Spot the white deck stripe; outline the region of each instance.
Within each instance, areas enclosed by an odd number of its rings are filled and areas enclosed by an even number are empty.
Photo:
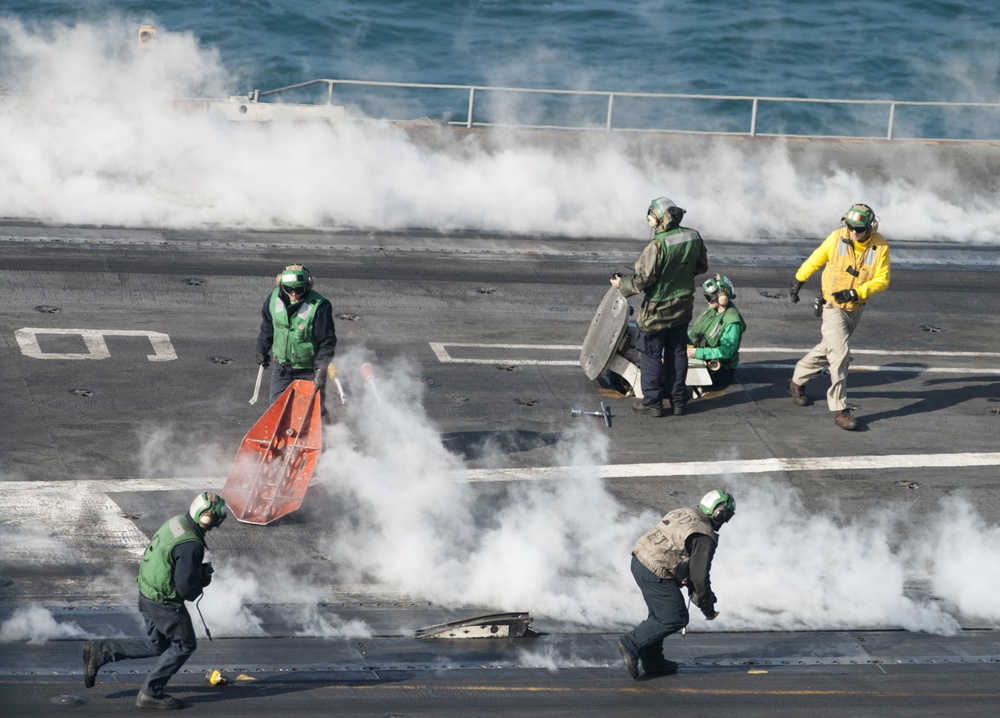
[[[955,454],[931,454],[794,458],[634,464],[615,464],[599,466],[468,470],[469,481],[517,481],[571,478],[575,476],[596,474],[604,479],[651,477],[706,476],[771,473],[775,472],[898,469],[995,466],[1000,465],[1000,453],[959,453]]]
[[[578,477],[582,475],[596,475],[601,478],[667,477],[730,474],[755,474],[776,472],[835,471],[1000,466],[1000,452],[968,452],[959,453],[808,457],[686,462],[673,462],[520,468],[472,469],[455,472],[456,481],[465,478],[471,482],[543,480]],[[42,489],[50,496],[57,496],[62,492],[78,496],[83,488],[90,494],[178,490],[192,491],[217,490],[225,483],[225,477],[197,477],[81,481],[73,480],[0,482],[0,499],[10,499]]]
[[[518,355],[517,351],[580,351],[582,346],[566,345],[455,343],[429,342],[430,348],[441,363],[492,365],[508,363],[529,366],[579,366],[579,360],[535,359]],[[990,366],[986,368],[915,366],[851,365],[850,371],[861,371],[899,373],[928,373],[979,374],[1000,371],[1000,367]],[[1000,353],[985,352],[899,351],[852,349],[851,354],[862,355],[912,357],[933,357],[1000,358]],[[740,347],[741,354],[764,353],[801,355],[807,352],[809,348],[769,347]],[[453,357],[448,350],[449,347],[456,348],[489,349],[498,351],[495,358],[469,358]],[[795,359],[784,362],[758,362],[741,364],[742,369],[787,369],[794,366]]]
[[[176,490],[192,492],[222,487],[225,477],[186,477],[176,478],[110,480],[0,481],[0,504],[14,510],[13,520],[6,520],[5,552],[9,559],[47,562],[104,563],[111,561],[132,562],[149,540],[128,517],[122,515],[113,498],[116,493]],[[992,467],[1000,465],[1000,452],[826,457],[741,460],[495,469],[476,469],[456,472],[454,478],[471,482],[502,482],[563,480],[597,476],[602,479],[653,478],[662,479],[683,476],[749,475],[767,473],[813,471],[873,471],[894,469]],[[21,526],[51,526],[53,516],[59,516],[66,532],[56,532],[41,544],[35,531],[18,531]]]

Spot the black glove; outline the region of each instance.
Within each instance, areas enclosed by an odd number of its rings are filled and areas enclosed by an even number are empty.
[[[265,369],[269,367],[270,361],[270,356],[265,353],[257,353],[256,356],[256,362]]]
[[[805,282],[801,282],[794,278],[793,279],[789,288],[789,294],[790,298],[793,303],[797,303],[800,301],[799,296],[799,292]]]
[[[330,362],[326,361],[322,361],[315,364],[314,384],[319,390],[326,386],[328,375],[327,370]]]
[[[855,289],[847,289],[845,290],[841,290],[833,293],[832,296],[835,302],[842,304],[857,301],[859,296]]]
[[[214,570],[210,562],[206,562],[200,565],[200,574],[199,579],[202,587],[206,587],[211,583]]]

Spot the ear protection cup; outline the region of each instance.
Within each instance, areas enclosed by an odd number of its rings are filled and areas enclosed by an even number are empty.
[[[731,518],[733,513],[729,507],[722,503],[712,514],[711,518],[714,523],[721,525],[727,522]]]
[[[204,529],[210,529],[219,525],[225,517],[219,513],[219,505],[221,501],[220,497],[214,493],[206,493],[205,498],[210,505],[198,516],[198,523]]]
[[[841,223],[842,227],[848,228],[847,215],[853,211],[851,210],[860,210],[866,213],[870,218],[869,223],[867,226],[870,234],[877,231],[879,220],[874,211],[869,205],[862,203],[856,203],[849,208],[849,210],[841,217]]]
[[[702,285],[706,300],[710,301],[717,301],[720,309],[725,309],[731,302],[735,295],[735,289],[728,277],[724,277],[717,273],[714,278],[708,278]]]

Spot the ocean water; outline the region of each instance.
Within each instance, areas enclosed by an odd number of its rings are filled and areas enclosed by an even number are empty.
[[[134,24],[151,24],[174,33],[190,33],[203,48],[217,50],[222,66],[232,75],[232,92],[283,86],[316,77],[452,84],[499,85],[563,89],[926,101],[1000,101],[1000,32],[1000,6],[990,0],[907,0],[803,2],[799,0],[635,0],[625,3],[612,0],[382,0],[323,0],[309,4],[294,0],[163,0],[159,2],[117,0],[65,2],[41,0],[3,0],[0,13],[46,35],[59,26],[101,25],[114,18]]]
[[[19,100],[0,105],[0,216],[52,221],[143,226],[362,226],[631,235],[638,231],[650,197],[666,194],[700,215],[702,228],[735,240],[764,233],[754,206],[780,203],[787,232],[825,234],[824,228],[854,201],[869,201],[884,219],[906,213],[902,236],[994,243],[1000,234],[989,194],[972,187],[940,199],[940,186],[910,186],[846,174],[788,176],[786,156],[721,156],[706,164],[651,165],[611,146],[580,146],[579,156],[510,142],[458,153],[418,146],[389,129],[239,128],[214,126],[206,118],[174,117],[161,104],[174,97],[224,97],[322,78],[583,90],[963,102],[1000,102],[1000,33],[1000,6],[990,0],[851,2],[679,0],[665,1],[387,0],[378,4],[356,0],[304,3],[287,0],[165,0],[155,3],[121,0],[0,0],[0,87]],[[817,107],[799,106],[763,131],[810,132],[826,127]],[[721,107],[715,116],[698,114],[687,129],[730,129],[734,119]],[[136,49],[136,31],[142,23],[158,27],[155,53]],[[774,170],[772,187],[759,188],[762,164]],[[451,110],[430,106],[427,116],[449,119]]]

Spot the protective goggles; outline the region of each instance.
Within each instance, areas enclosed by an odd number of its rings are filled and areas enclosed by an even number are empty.
[[[307,289],[306,285],[291,286],[282,284],[281,288],[285,293],[290,294],[294,293],[299,294],[305,293]]]

